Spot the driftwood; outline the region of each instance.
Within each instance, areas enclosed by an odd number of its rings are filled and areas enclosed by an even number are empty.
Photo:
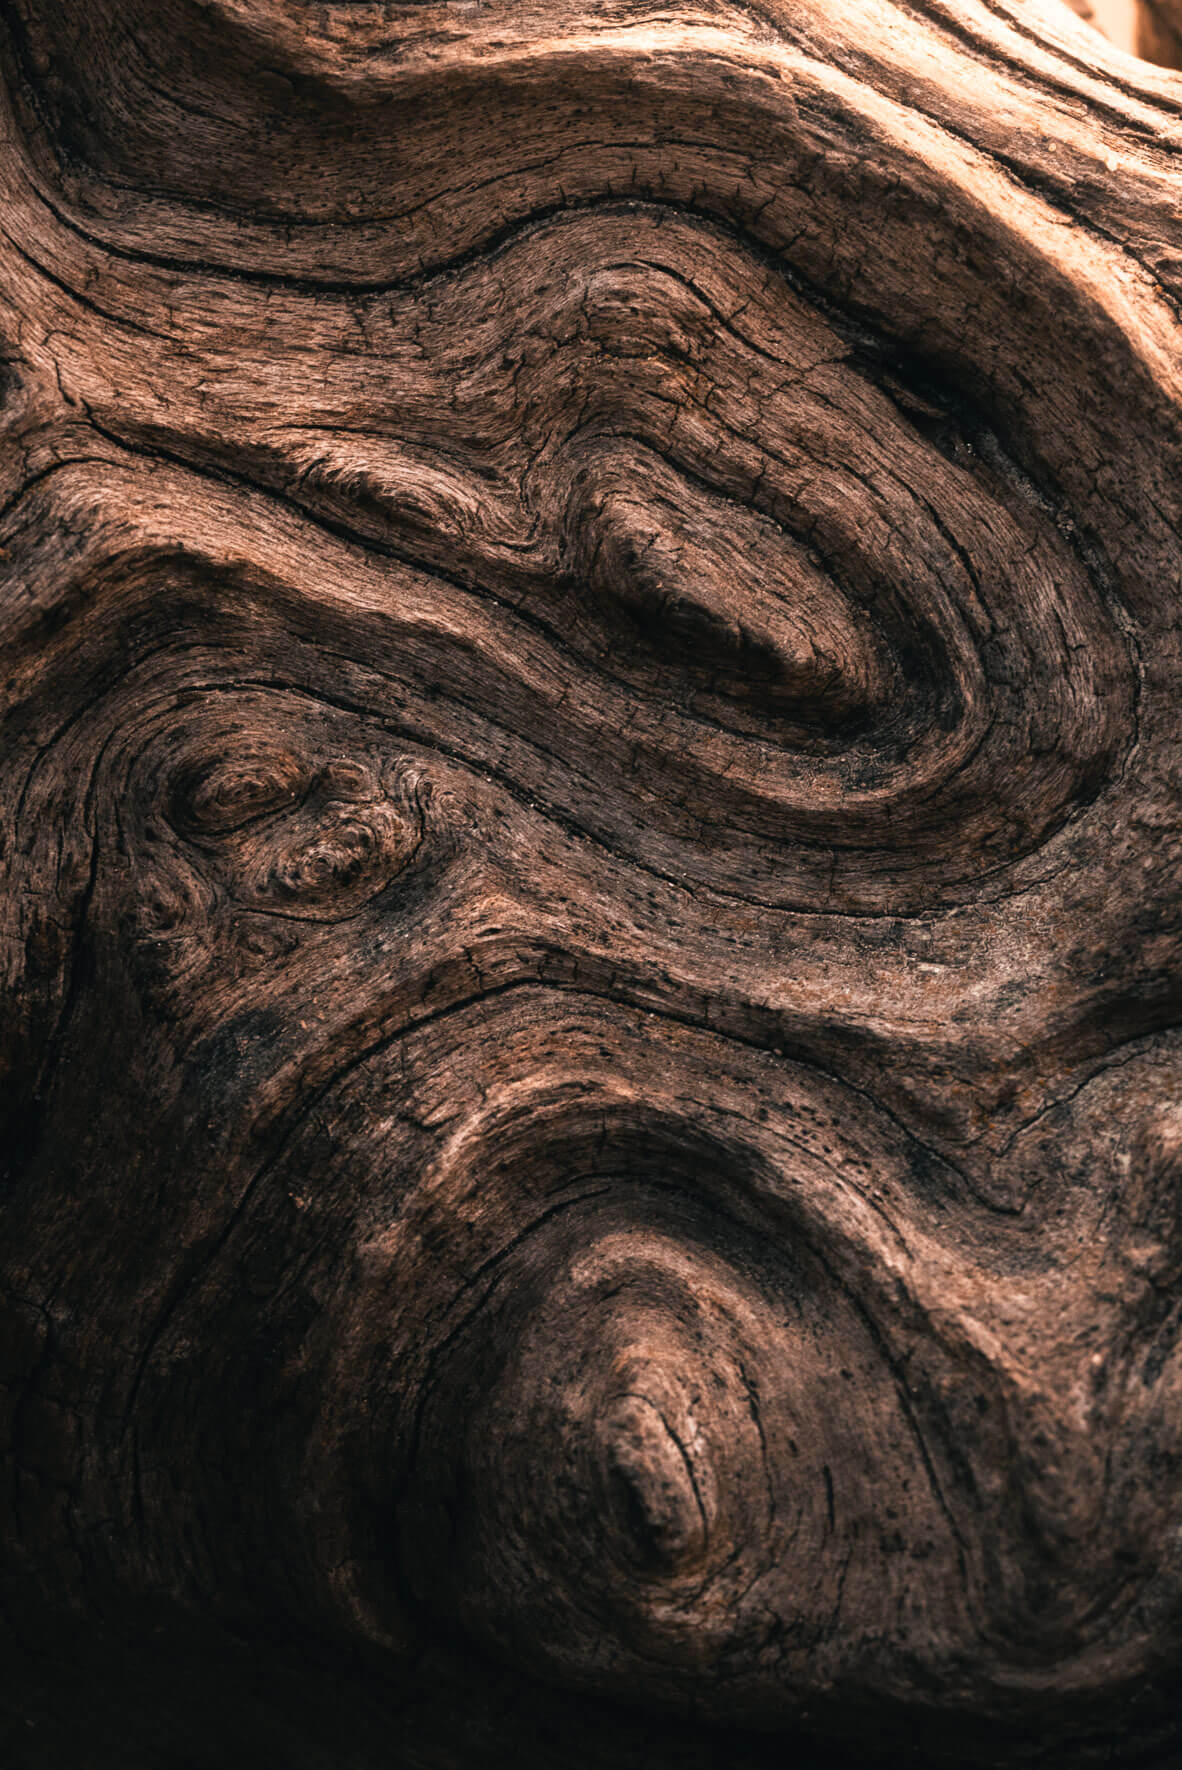
[[[286,0],[2,0],[0,598],[5,704],[1,758],[0,1632],[5,1764],[29,1768],[569,1766],[1176,1765],[1182,1753],[1182,1045],[1182,720],[1182,82],[1118,53],[1055,0],[799,0],[761,5],[307,4]]]

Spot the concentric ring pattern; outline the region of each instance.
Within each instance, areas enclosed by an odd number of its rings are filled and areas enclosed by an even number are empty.
[[[6,676],[0,790],[5,1390],[12,1398],[1,1612],[26,1617],[56,1763],[129,1712],[145,1766],[191,1735],[207,1759],[361,1766],[830,1764],[1098,1765],[1131,1740],[1145,1765],[1172,1762],[1180,1633],[1178,1213],[1180,376],[1176,94],[1062,20],[990,4],[642,7],[308,5],[279,0],[14,0],[1,7],[0,605]],[[180,1663],[213,1667],[226,1699],[195,1714]],[[99,1624],[81,1648],[67,1625],[83,1593]]]

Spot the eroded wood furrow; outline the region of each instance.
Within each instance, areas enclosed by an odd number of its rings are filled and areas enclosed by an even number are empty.
[[[345,1766],[836,1764],[1171,1764],[1180,1642],[1179,1087],[1179,94],[1174,77],[1119,56],[1057,6],[544,8],[7,0],[0,219],[0,605],[5,691],[0,783],[4,1471],[0,1539],[10,1756],[28,1766],[250,1762]]]

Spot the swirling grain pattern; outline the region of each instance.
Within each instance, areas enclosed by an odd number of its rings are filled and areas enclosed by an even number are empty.
[[[1181,835],[1182,87],[1116,51],[1054,0],[843,0],[678,6],[227,0],[0,0],[0,622],[5,670],[0,780],[0,1592],[6,1760],[29,1770],[274,1763],[294,1770],[524,1766],[1171,1766],[1182,1751],[1182,1293]]]

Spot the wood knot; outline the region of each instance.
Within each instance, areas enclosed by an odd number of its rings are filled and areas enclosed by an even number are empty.
[[[631,1553],[644,1569],[656,1572],[676,1572],[700,1559],[707,1543],[707,1521],[688,1449],[655,1403],[643,1395],[627,1394],[611,1405],[599,1423],[600,1451],[612,1516],[627,1554]]]

